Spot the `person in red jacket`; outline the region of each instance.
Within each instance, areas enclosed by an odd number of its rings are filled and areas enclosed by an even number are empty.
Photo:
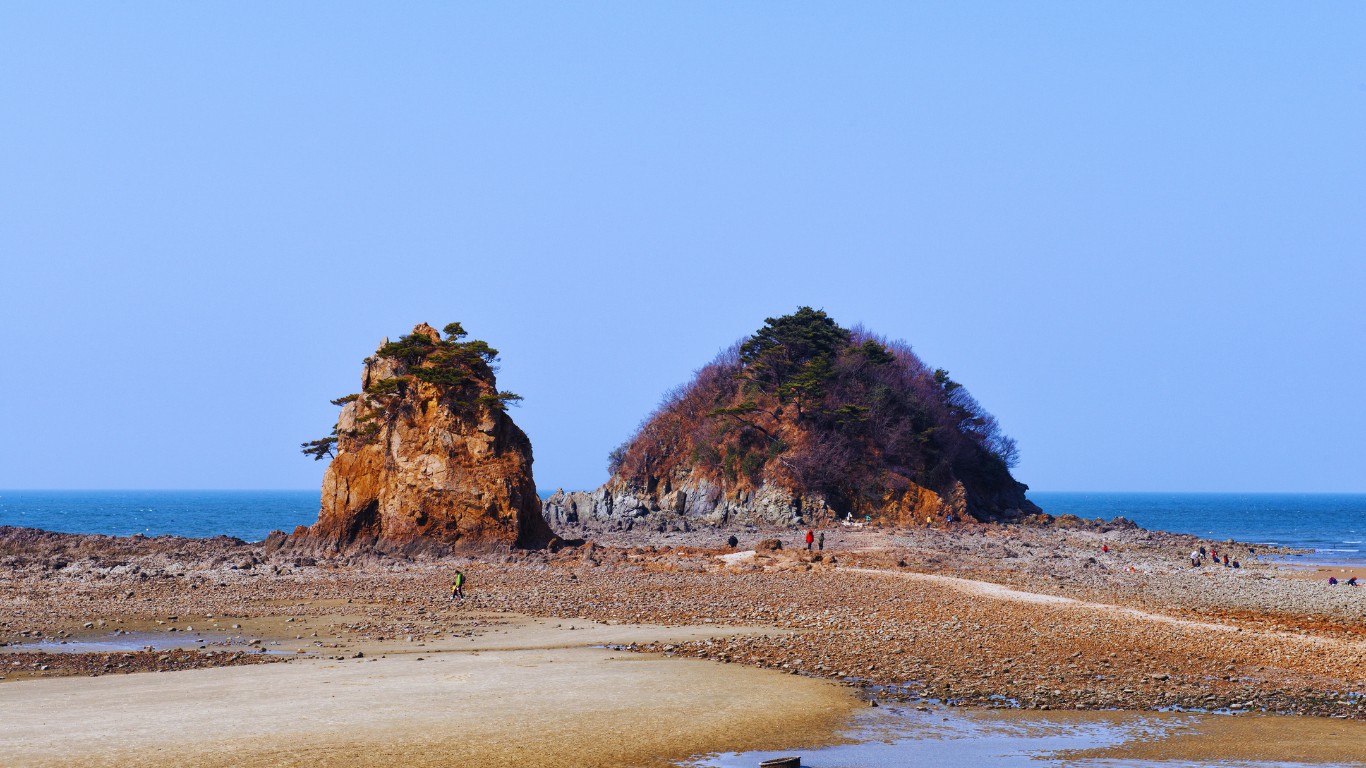
[[[808,529],[805,535],[806,549],[807,547],[808,552],[812,551],[812,548],[814,540],[814,534],[813,530]]]

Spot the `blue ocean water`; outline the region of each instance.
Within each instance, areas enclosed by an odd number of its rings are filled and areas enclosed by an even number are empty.
[[[1089,519],[1125,516],[1146,528],[1194,534],[1216,540],[1230,538],[1254,543],[1277,544],[1316,550],[1305,562],[1366,563],[1366,494],[1219,494],[1030,492],[1029,498],[1053,515],[1072,514]],[[224,534],[250,541],[262,540],[272,529],[290,531],[296,526],[314,523],[320,506],[318,491],[0,491],[0,524],[76,533],[174,535],[201,537]]]
[[[309,525],[316,521],[320,506],[319,491],[206,491],[202,490],[94,491],[58,491],[0,490],[0,524],[71,533],[89,533],[124,536],[139,533],[150,536],[167,534],[191,537],[226,535],[249,541],[263,540],[272,530],[292,531],[296,525]]]
[[[1232,539],[1252,543],[1273,544],[1313,550],[1314,554],[1294,558],[1307,563],[1366,563],[1366,494],[1293,494],[1029,492],[1026,496],[1052,515],[1071,514],[1090,519],[1123,516],[1148,529],[1192,534],[1215,540]]]

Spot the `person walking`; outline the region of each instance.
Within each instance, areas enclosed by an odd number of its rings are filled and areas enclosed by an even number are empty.
[[[451,591],[451,601],[454,602],[457,598],[464,599],[463,589],[466,579],[464,572],[457,569],[452,582]]]
[[[819,534],[818,541],[818,549],[823,552],[825,539],[825,534],[823,531]]]
[[[808,552],[812,551],[814,539],[814,533],[812,529],[808,529],[805,535],[806,548]]]

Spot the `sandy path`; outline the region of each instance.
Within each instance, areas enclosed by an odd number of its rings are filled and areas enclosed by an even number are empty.
[[[966,594],[1019,603],[1055,606],[1105,614],[1118,620],[1126,619],[1152,622],[1203,631],[1234,633],[1246,631],[1238,627],[1225,624],[1184,619],[1113,604],[1091,602],[1060,596],[1029,592],[994,583],[941,575],[910,572],[894,572],[862,568],[848,568],[849,571],[938,584],[952,588]],[[1360,651],[1366,647],[1366,643],[1346,639],[1302,636],[1292,633],[1258,629],[1257,634],[1274,635],[1279,639],[1312,646],[1348,648]]]
[[[611,626],[576,620],[520,620],[481,638],[455,638],[422,648],[382,649],[388,658],[296,661],[292,664],[18,682],[0,688],[0,751],[5,766],[390,766],[399,765],[518,766],[537,763],[588,766],[649,766],[711,750],[777,749],[827,734],[842,721],[857,703],[844,689],[826,682],[735,665],[655,657],[584,646],[598,643],[665,642],[737,632],[714,627]]]

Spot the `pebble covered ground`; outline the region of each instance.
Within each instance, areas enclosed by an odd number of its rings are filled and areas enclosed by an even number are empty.
[[[21,649],[36,637],[80,639],[120,629],[169,633],[192,617],[272,643],[283,637],[316,654],[349,657],[362,643],[409,642],[489,630],[495,612],[633,623],[763,625],[788,631],[630,649],[699,657],[842,681],[874,699],[908,701],[918,706],[964,705],[1064,709],[1167,709],[1257,711],[1366,719],[1366,590],[1286,577],[1267,551],[1120,526],[1088,525],[1071,528],[959,526],[951,530],[827,530],[825,551],[806,553],[797,532],[742,532],[734,549],[715,531],[597,536],[591,543],[558,551],[407,560],[364,552],[327,559],[223,539],[111,539],[0,528],[0,660],[32,674],[97,674],[285,659],[289,656],[212,649],[123,654],[41,654]],[[1236,555],[1243,567],[1191,566],[1185,555],[1201,544]],[[467,599],[449,602],[449,577],[458,566],[470,576]],[[785,546],[776,550],[755,546],[774,537]],[[53,664],[55,656],[92,656]]]

